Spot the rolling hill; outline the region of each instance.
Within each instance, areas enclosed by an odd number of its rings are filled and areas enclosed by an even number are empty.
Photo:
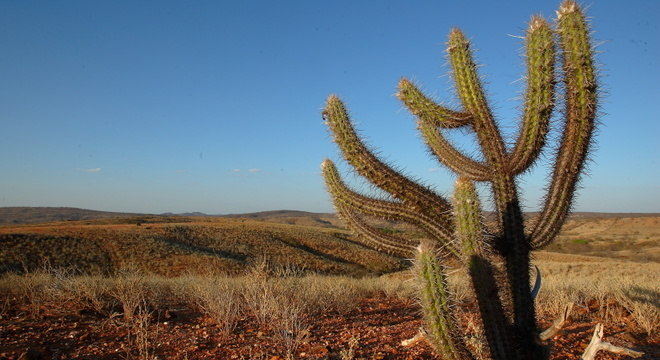
[[[71,208],[0,208],[0,272],[31,270],[44,266],[72,266],[86,273],[109,274],[127,267],[137,267],[147,272],[171,276],[189,272],[241,272],[260,259],[267,259],[273,263],[326,274],[342,274],[356,276],[385,273],[403,269],[410,263],[405,260],[379,253],[358,243],[351,233],[346,230],[336,215],[283,210],[220,216],[185,216],[172,214],[150,215],[106,212]],[[660,262],[660,217],[656,214],[623,214],[577,213],[568,220],[557,240],[545,250],[553,252],[603,257],[640,262]],[[420,236],[402,224],[379,222],[380,227],[414,236]]]
[[[147,272],[170,276],[191,272],[199,273],[216,272],[239,273],[260,259],[266,259],[275,264],[327,274],[342,274],[356,276],[389,272],[403,269],[406,265],[401,259],[380,253],[356,243],[346,230],[274,223],[244,219],[201,217],[141,217],[75,221],[0,227],[0,272],[32,270],[45,265],[57,267],[74,267],[86,273],[99,274],[109,274],[127,267],[136,267]]]

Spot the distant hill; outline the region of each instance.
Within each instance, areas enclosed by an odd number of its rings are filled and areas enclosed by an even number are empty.
[[[241,218],[262,221],[296,225],[331,227],[342,227],[341,222],[335,214],[323,213],[315,213],[292,210],[278,210],[241,214],[211,215],[200,212],[149,214],[101,211],[69,207],[0,207],[0,225],[10,225],[33,224],[66,221],[93,220],[117,218],[126,218],[147,217],[151,219],[156,218],[187,217],[214,217]]]
[[[241,214],[222,215],[222,217],[233,218],[242,218],[254,220],[295,225],[329,227],[343,227],[343,222],[338,218],[336,214],[326,213],[315,213],[293,210],[276,210],[270,211]]]
[[[68,207],[0,207],[0,225],[9,225],[32,224],[62,221],[93,220],[114,218],[143,217],[156,218],[161,217],[165,218],[178,217],[211,217],[240,218],[261,221],[295,225],[329,227],[343,227],[343,223],[335,213],[316,213],[293,210],[277,210],[239,214],[211,215],[200,212],[177,213],[147,214],[115,212],[100,211]],[[571,214],[570,219],[613,218],[631,218],[660,216],[658,213],[611,213],[589,212],[576,212]],[[533,217],[539,213],[533,212],[527,212],[526,217]],[[486,213],[486,218],[492,221],[492,214]]]
[[[0,207],[0,225],[7,225],[30,224],[63,221],[91,220],[121,217],[134,216],[139,214],[99,211],[68,207]]]

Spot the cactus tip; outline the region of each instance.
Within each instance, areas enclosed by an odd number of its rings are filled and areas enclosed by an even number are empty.
[[[454,49],[458,46],[467,42],[467,40],[464,34],[460,29],[455,27],[456,28],[452,28],[449,35],[449,39],[447,45],[447,51],[450,51]]]
[[[557,12],[557,18],[561,20],[561,17],[567,14],[575,12],[579,7],[576,1],[574,0],[565,0],[560,6],[559,10]]]
[[[398,85],[399,89],[403,89],[404,88],[409,87],[412,85],[411,81],[410,81],[404,77],[402,77],[399,81]]]
[[[330,94],[332,95],[329,95],[326,101],[326,102],[328,105],[332,103],[340,101],[339,97],[335,94]]]
[[[530,21],[528,31],[531,32],[536,30],[540,28],[548,26],[547,22],[543,16],[539,14],[532,16]]]

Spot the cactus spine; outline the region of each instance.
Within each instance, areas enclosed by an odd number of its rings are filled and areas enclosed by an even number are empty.
[[[462,105],[462,109],[452,109],[436,103],[405,78],[399,82],[397,96],[417,118],[418,128],[425,142],[438,161],[458,175],[453,203],[426,187],[402,175],[375,156],[356,134],[346,109],[340,99],[333,95],[328,98],[323,115],[344,158],[363,177],[392,196],[390,200],[374,199],[353,191],[346,185],[332,162],[326,159],[322,165],[325,182],[339,214],[366,244],[393,254],[409,256],[417,244],[401,236],[384,233],[367,222],[364,216],[374,216],[410,223],[425,232],[432,245],[424,243],[417,247],[416,266],[428,334],[438,353],[445,359],[473,359],[461,340],[453,312],[452,297],[446,286],[446,271],[441,259],[455,256],[471,276],[491,359],[547,359],[549,355],[539,339],[533,298],[530,292],[530,251],[543,247],[554,238],[567,217],[591,142],[596,114],[598,91],[589,29],[582,9],[572,0],[565,0],[560,6],[554,28],[540,16],[532,17],[525,35],[526,63],[526,85],[521,123],[515,142],[508,149],[488,104],[468,40],[459,29],[451,30],[447,44],[447,52],[455,89]],[[526,226],[519,203],[516,176],[530,169],[544,147],[556,99],[556,53],[560,54],[564,111],[563,131],[541,216]],[[446,131],[462,128],[475,132],[484,160],[474,159],[455,148],[445,137]],[[475,185],[476,181],[490,183],[497,219],[497,228],[488,230],[481,226],[481,211]],[[494,262],[502,262],[505,270],[499,271]]]

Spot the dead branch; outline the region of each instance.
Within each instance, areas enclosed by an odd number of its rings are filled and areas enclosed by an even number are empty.
[[[607,342],[603,342],[602,339],[604,334],[603,329],[603,325],[599,323],[596,326],[591,341],[585,350],[582,356],[582,360],[593,360],[599,350],[602,350],[618,354],[621,354],[637,358],[645,354],[644,353],[635,351],[622,347],[617,346]]]

